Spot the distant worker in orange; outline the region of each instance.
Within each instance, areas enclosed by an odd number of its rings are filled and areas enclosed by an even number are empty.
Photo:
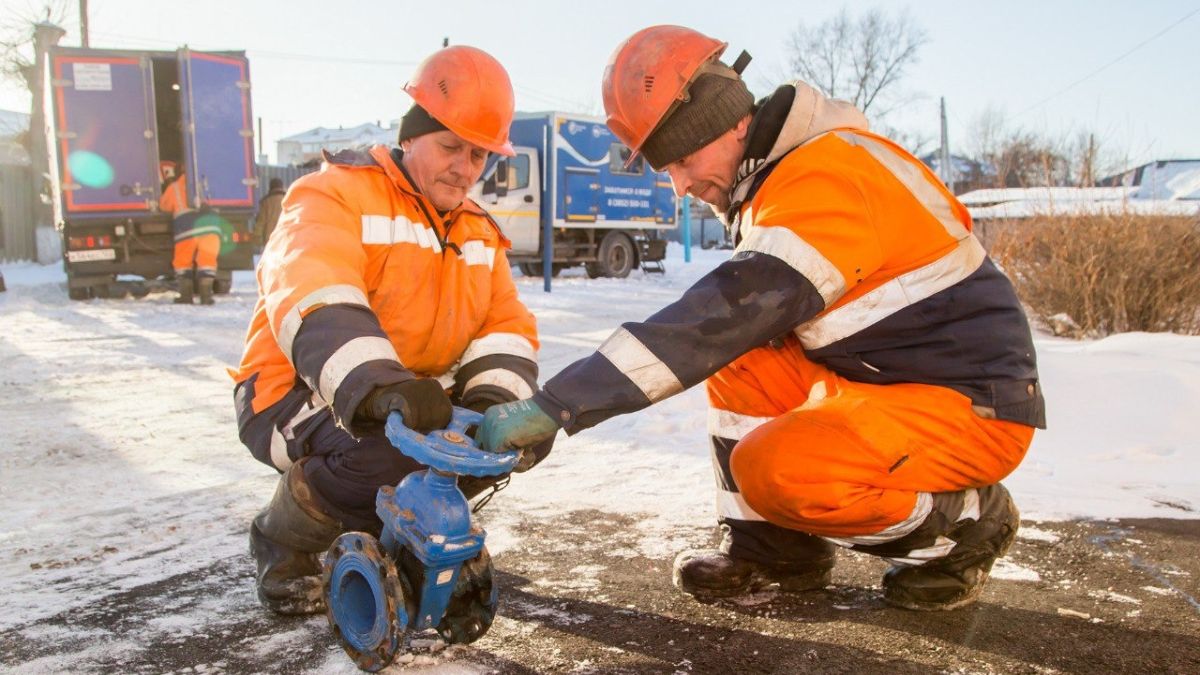
[[[240,438],[256,459],[282,472],[273,499],[250,523],[250,550],[255,560],[258,599],[268,608],[283,615],[321,612],[324,605],[319,557],[343,531],[380,531],[375,508],[377,490],[425,467],[396,450],[384,435],[383,424],[392,411],[401,411],[405,425],[422,432],[445,427],[455,404],[480,411],[494,404],[531,396],[537,379],[535,319],[518,298],[505,251],[510,245],[489,215],[466,195],[482,174],[490,153],[513,156],[508,132],[514,112],[513,88],[502,65],[482,50],[458,45],[438,51],[421,63],[404,88],[415,102],[400,123],[398,146],[326,154],[321,171],[295,180],[283,201],[280,223],[267,242],[258,269],[259,295],[236,380],[235,399]],[[463,477],[458,484],[469,498],[499,480]],[[526,468],[550,451],[546,442],[529,454]]]
[[[174,236],[174,252],[173,267],[178,284],[179,296],[175,299],[175,304],[193,304],[194,293],[198,293],[201,305],[214,305],[213,294],[222,234],[217,226],[201,224],[200,214],[188,201],[186,173],[179,170],[178,165],[172,161],[164,161],[159,164],[163,185],[163,192],[159,204],[160,210],[172,214],[172,228]]]
[[[1019,513],[1001,481],[1021,463],[1037,427],[1044,427],[1044,409],[1030,328],[1010,282],[985,254],[966,210],[927,167],[889,139],[868,131],[865,117],[847,103],[827,98],[803,82],[786,83],[756,103],[741,77],[748,55],[728,65],[719,60],[727,45],[686,27],[656,26],[638,32],[617,47],[604,74],[603,95],[608,125],[618,138],[670,176],[677,193],[698,197],[722,214],[737,244],[733,256],[647,320],[625,323],[592,354],[551,377],[533,398],[489,409],[479,434],[485,448],[500,450],[543,442],[561,427],[574,434],[620,414],[634,412],[707,380],[720,548],[685,551],[675,559],[674,581],[683,591],[703,599],[741,595],[773,583],[790,592],[823,588],[830,580],[837,545],[882,557],[893,564],[882,580],[884,601],[911,610],[950,610],[976,601],[995,560],[1011,546],[1019,526]]]

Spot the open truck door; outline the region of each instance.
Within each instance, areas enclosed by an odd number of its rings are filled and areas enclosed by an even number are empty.
[[[237,218],[220,218],[223,234],[218,269],[240,269],[253,267],[253,250],[246,216],[254,209],[256,180],[248,61],[242,53],[208,53],[182,48],[178,52],[183,131],[183,146],[190,190],[200,206],[209,207],[221,215],[237,213]],[[228,291],[228,282],[219,275],[216,292]]]
[[[53,139],[58,159],[56,166],[61,198],[58,206],[67,220],[73,215],[123,212],[146,213],[157,204],[159,192],[153,86],[148,59],[136,56],[96,53],[85,55],[61,53],[51,56],[52,85],[55,107]],[[87,253],[95,259],[113,259],[98,249]]]
[[[241,55],[198,52],[185,48],[178,51],[184,135],[184,147],[191,188],[201,203],[216,207],[253,208],[255,179],[248,65],[247,59]]]

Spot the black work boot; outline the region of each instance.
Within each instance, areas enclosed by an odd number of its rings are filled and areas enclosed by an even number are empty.
[[[178,278],[178,285],[179,295],[174,301],[175,304],[192,304],[194,297],[194,281],[190,275],[185,275]]]
[[[196,282],[200,305],[213,305],[214,301],[213,297],[214,291],[214,277],[202,276]]]
[[[731,533],[729,524],[723,524],[724,534],[720,548],[688,550],[679,554],[674,562],[673,581],[678,588],[702,601],[738,596],[758,591],[776,583],[784,592],[799,592],[823,588],[830,583],[835,560],[835,546],[819,537],[762,523],[738,523],[738,530],[752,524],[760,529],[769,528],[785,543],[770,560],[760,553],[752,554],[736,544],[737,532]]]
[[[919,566],[895,565],[888,570],[883,579],[884,598],[889,604],[910,610],[927,611],[952,610],[971,604],[980,596],[994,562],[1008,551],[1016,537],[1020,522],[1019,513],[1006,489],[999,484],[978,489],[978,518],[969,518],[952,523],[942,535],[956,542],[948,554]],[[939,521],[934,512],[930,518]]]
[[[325,609],[322,585],[322,570],[318,555],[324,552],[343,530],[341,523],[320,511],[304,478],[302,463],[296,463],[282,475],[270,504],[253,519],[250,531],[250,551],[257,565],[256,583],[259,600],[267,608],[277,613],[291,615],[319,613]]]

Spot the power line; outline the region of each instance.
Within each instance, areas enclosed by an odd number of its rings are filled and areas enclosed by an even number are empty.
[[[395,66],[415,66],[418,61],[399,61],[379,59],[348,57],[342,57],[264,50],[248,47],[245,51],[252,53],[257,58],[317,61],[321,62]],[[101,35],[108,38],[145,43],[179,46],[180,42],[174,41],[93,31],[93,35]]]
[[[272,59],[373,65],[403,67],[411,67],[417,65],[418,61],[400,61],[368,58],[342,57],[246,48],[246,51],[256,59]],[[587,107],[578,102],[567,98],[514,84],[514,90],[526,96],[538,99],[555,107],[565,107],[582,110]],[[93,35],[98,35],[106,38],[143,43],[178,46],[180,42],[176,41],[93,31]],[[210,49],[213,47],[191,45],[195,48]]]
[[[1014,118],[1020,117],[1065,93],[1076,86],[1114,65],[1200,12],[1200,7],[1198,7],[1153,35],[1144,40],[1114,59],[1049,96],[1017,113]]]

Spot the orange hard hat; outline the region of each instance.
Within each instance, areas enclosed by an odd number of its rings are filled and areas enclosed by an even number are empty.
[[[160,176],[164,179],[176,177],[178,170],[178,165],[176,162],[168,160],[164,160],[159,163]]]
[[[514,111],[514,94],[508,74],[497,60],[482,50],[467,46],[452,46],[438,51],[424,60],[404,87],[405,91],[432,117],[461,138],[490,151],[509,156],[515,155],[508,137]]]
[[[603,79],[603,101],[607,116],[607,125],[619,139],[632,149],[630,162],[661,122],[682,102],[688,99],[688,88],[700,73],[703,66],[722,55],[728,44],[681,26],[661,25],[640,30],[620,44],[610,57]]]

